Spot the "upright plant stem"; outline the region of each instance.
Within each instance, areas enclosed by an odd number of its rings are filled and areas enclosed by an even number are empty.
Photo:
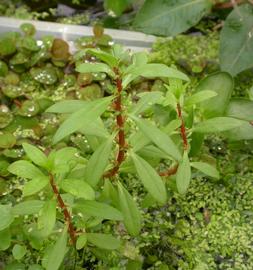
[[[116,86],[117,90],[117,94],[114,103],[114,107],[116,115],[116,123],[118,131],[117,137],[118,149],[117,157],[116,158],[114,167],[110,170],[103,176],[107,177],[112,177],[116,175],[122,162],[124,161],[125,157],[125,143],[126,145],[125,138],[124,123],[125,123],[123,114],[122,101],[122,96],[121,98],[122,90],[122,81],[119,75],[117,70],[115,70],[115,72],[118,76],[115,81]]]
[[[74,227],[72,223],[72,219],[70,214],[63,200],[55,183],[54,178],[52,174],[49,174],[50,184],[55,195],[57,199],[59,207],[60,207],[63,212],[65,221],[68,227],[68,231],[73,245],[75,245],[76,239],[76,233]]]
[[[182,111],[181,107],[179,103],[177,103],[177,110],[178,118],[180,119],[181,123],[180,129],[180,133],[183,143],[184,151],[187,151],[188,147],[188,143],[186,131],[184,120],[182,115]],[[173,175],[177,173],[178,165],[177,163],[176,165],[175,165],[167,170],[163,172],[159,172],[159,175],[162,176],[168,176],[166,177]]]
[[[184,120],[182,114],[182,112],[181,107],[179,103],[177,103],[177,112],[178,116],[181,121],[181,124],[180,131],[183,142],[184,150],[187,150],[188,148],[188,142],[186,132]]]

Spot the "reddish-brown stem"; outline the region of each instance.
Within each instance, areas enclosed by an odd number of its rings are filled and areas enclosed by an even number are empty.
[[[13,101],[16,106],[20,108],[22,107],[22,104],[19,100],[15,99]]]
[[[166,171],[162,172],[159,173],[160,176],[168,176],[166,177],[176,174],[178,168],[178,164],[176,164],[176,165],[170,168]]]
[[[122,106],[122,100],[121,96],[122,90],[122,81],[118,76],[115,81],[116,86],[117,90],[117,94],[116,98],[114,102],[114,107],[116,115],[116,121],[118,132],[117,137],[118,149],[118,153],[116,158],[114,167],[112,169],[105,173],[104,177],[111,177],[115,176],[118,172],[119,168],[125,157],[125,146],[126,142],[125,142],[124,121]],[[117,74],[118,72],[116,69],[115,73]]]
[[[68,227],[68,231],[73,245],[75,245],[76,241],[76,233],[74,227],[72,223],[72,219],[70,214],[62,198],[56,185],[54,181],[54,178],[52,174],[49,174],[50,183],[53,191],[57,199],[59,207],[60,207],[63,212],[65,221]]]
[[[243,0],[233,0],[235,1],[231,1],[223,3],[216,3],[218,4],[214,5],[214,9],[223,9],[232,8],[235,6],[233,5],[238,5],[243,3],[247,1]]]
[[[178,116],[181,121],[181,124],[180,131],[183,142],[184,150],[187,150],[188,146],[188,142],[187,138],[185,125],[184,123],[184,119],[183,119],[181,107],[179,103],[177,103],[177,112]]]

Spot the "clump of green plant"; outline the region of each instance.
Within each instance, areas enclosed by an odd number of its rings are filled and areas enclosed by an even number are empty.
[[[108,94],[104,97],[98,97],[94,100],[68,100],[57,103],[47,109],[46,113],[57,113],[62,115],[62,123],[54,135],[52,145],[43,153],[39,148],[27,143],[22,144],[27,159],[17,161],[8,166],[8,171],[19,178],[19,187],[22,191],[21,201],[14,201],[13,206],[8,200],[0,205],[1,220],[0,229],[4,241],[1,249],[5,250],[11,247],[13,256],[17,261],[23,260],[29,248],[43,250],[43,256],[39,256],[34,262],[48,270],[58,269],[68,261],[63,262],[68,250],[92,249],[95,254],[102,250],[117,250],[125,254],[128,246],[127,235],[138,237],[142,227],[142,219],[138,204],[128,190],[126,181],[130,181],[131,176],[137,176],[144,188],[146,205],[166,205],[168,195],[167,178],[175,175],[176,190],[181,194],[186,193],[192,177],[192,171],[196,170],[214,179],[219,179],[219,173],[214,164],[201,159],[198,155],[205,134],[220,132],[231,132],[225,136],[236,136],[239,141],[248,133],[240,128],[250,129],[250,116],[246,113],[251,101],[229,101],[233,87],[233,80],[229,74],[221,72],[206,78],[201,82],[196,90],[188,92],[189,80],[187,76],[177,70],[162,64],[149,63],[146,53],[130,54],[117,44],[106,50],[87,48],[80,51],[74,56],[75,67],[81,82],[88,76],[96,74],[108,80]],[[164,82],[164,91],[157,91],[137,93],[131,92],[131,85],[142,77],[147,78],[161,78]],[[72,137],[74,133],[79,139],[79,145],[87,141],[90,149],[87,156],[87,149],[81,151],[71,147],[63,147],[58,144]],[[243,112],[238,110],[238,106],[245,108]],[[55,44],[55,56],[59,52]],[[60,149],[52,149],[56,143]],[[15,236],[15,231],[19,231],[19,237]],[[238,138],[238,128],[241,132]],[[223,85],[222,92],[219,84]]]

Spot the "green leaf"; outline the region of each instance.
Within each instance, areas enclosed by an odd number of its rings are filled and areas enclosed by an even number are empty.
[[[145,2],[136,17],[134,21],[134,28],[145,33],[166,36],[173,36],[185,31],[191,27],[197,24],[203,16],[209,12],[211,5],[211,1],[207,0],[179,0],[175,1],[165,0],[150,0]]]
[[[216,168],[211,165],[207,163],[201,162],[191,162],[191,166],[205,174],[211,177],[219,179],[220,177],[219,173]]]
[[[35,214],[39,212],[43,206],[45,202],[44,201],[36,200],[29,200],[17,204],[13,207],[11,211],[13,215],[28,215]]]
[[[84,180],[78,179],[65,179],[61,181],[60,184],[61,189],[77,197],[78,198],[83,198],[87,200],[94,200],[95,198],[95,192],[90,185],[85,182]]]
[[[19,260],[23,258],[25,256],[26,252],[26,247],[22,245],[16,244],[15,244],[12,250],[13,257],[17,260]]]
[[[142,182],[144,186],[148,191],[154,198],[158,202],[162,204],[165,204],[167,200],[167,192],[165,186],[165,185],[162,179],[157,173],[154,168],[150,167],[152,166],[142,158],[137,155],[131,152],[131,156],[133,161],[139,178]]]
[[[97,217],[100,217],[104,219],[115,220],[123,220],[123,218],[122,213],[113,207],[107,204],[94,201],[82,200],[81,200],[75,204],[74,208],[86,214]]]
[[[218,94],[216,96],[211,98],[206,101],[201,102],[199,105],[205,118],[210,118],[219,116],[223,116],[230,99],[234,86],[233,78],[228,73],[224,72],[218,72],[208,76],[202,80],[200,82],[198,86],[197,87],[196,91],[200,92],[208,90],[212,90]]]
[[[46,176],[36,167],[30,162],[23,160],[19,160],[13,163],[8,167],[8,171],[20,177],[31,179],[35,178],[44,177]]]
[[[110,234],[92,233],[86,233],[87,238],[88,242],[89,242],[98,247],[104,249],[111,250],[118,249],[120,246],[121,242]]]
[[[229,130],[222,134],[225,135],[229,140],[233,141],[246,140],[252,140],[253,138],[253,127],[251,123],[250,122],[241,120],[243,124],[236,128]]]
[[[98,183],[104,172],[109,162],[109,158],[111,153],[112,145],[114,136],[111,136],[103,143],[99,146],[90,158],[87,164],[85,171],[84,178],[91,186],[95,187]]]
[[[226,116],[235,118],[248,121],[253,121],[253,101],[241,98],[233,98],[235,99],[231,99],[230,103],[228,105],[226,112]]]
[[[128,0],[116,0],[118,1],[112,0],[105,0],[104,3],[104,8],[107,12],[109,15],[114,17],[116,16],[120,16],[126,9],[129,5],[130,1]]]
[[[103,122],[100,117],[93,122],[89,124],[83,128],[79,130],[81,133],[87,136],[95,136],[108,139],[107,138],[109,137],[109,133],[105,127]]]
[[[49,182],[49,181],[48,177],[44,176],[45,177],[39,177],[35,178],[32,180],[28,182],[24,185],[23,191],[23,195],[24,197],[32,195],[40,191],[44,188],[46,187]]]
[[[56,220],[56,208],[57,204],[55,200],[50,200],[46,202],[45,203],[39,214],[38,221],[38,228],[42,233],[42,234],[46,236],[50,235],[54,228]]]
[[[253,37],[252,33],[253,23],[253,6],[250,4],[244,4],[232,10],[232,11],[226,19],[223,27],[221,32],[220,47],[220,59],[221,69],[228,72],[234,76],[242,71],[253,67],[253,57],[252,53],[253,47]]]
[[[67,228],[65,228],[62,233],[60,237],[57,240],[53,248],[51,253],[49,255],[46,267],[46,270],[58,270],[62,263],[66,253],[67,247]]]
[[[167,67],[166,65],[162,64],[153,63],[151,64],[147,64],[140,66],[133,66],[133,68],[129,69],[127,75],[129,76],[124,76],[122,83],[124,89],[129,83],[135,79],[140,76],[149,78],[160,77],[175,78],[187,81],[189,81],[189,78],[183,73],[175,69]]]
[[[111,201],[112,205],[116,207],[117,207],[119,203],[117,202],[119,202],[118,197],[118,193],[114,186],[111,182],[112,181],[105,181],[104,184],[103,191],[103,195],[102,195],[107,201]]]
[[[76,67],[76,71],[82,73],[90,73],[103,72],[108,74],[109,76],[114,77],[114,73],[110,67],[106,64],[102,63],[82,63]]]
[[[196,132],[203,133],[209,133],[220,132],[228,130],[239,127],[240,126],[244,123],[242,122],[244,121],[229,117],[216,117],[207,120],[203,122],[199,123],[195,126],[193,130]]]
[[[131,109],[130,107],[130,112],[133,114],[137,115],[141,113],[150,107],[155,103],[159,101],[162,97],[162,93],[157,91],[152,91],[154,92],[145,92],[138,94],[138,97],[140,97],[140,99],[137,104],[133,105]]]
[[[26,153],[30,160],[36,164],[37,165],[44,167],[46,167],[47,162],[47,158],[45,154],[38,148],[32,145],[27,143],[23,143],[22,145]]]
[[[117,66],[118,65],[118,61],[117,58],[116,58],[112,55],[101,50],[95,49],[87,49],[86,52],[94,56],[102,61],[106,63],[111,67],[112,67],[112,68]]]
[[[214,91],[207,90],[203,90],[203,91],[198,92],[189,97],[185,100],[185,104],[183,105],[187,106],[191,106],[198,103],[202,102],[206,100],[208,100],[213,97],[217,96],[217,93]]]
[[[179,193],[182,194],[186,193],[187,190],[191,179],[191,169],[189,160],[187,152],[184,152],[183,158],[181,162],[179,164],[176,176],[176,180],[177,188]]]
[[[11,211],[11,206],[9,205],[4,205],[0,204],[0,231],[4,230],[5,229],[14,221],[14,217]]]
[[[55,113],[73,113],[85,107],[85,106],[89,106],[89,102],[88,101],[76,100],[66,100],[58,102],[57,103],[49,107],[46,111],[46,112]]]
[[[131,136],[129,138],[130,145],[133,147],[133,151],[136,152],[138,151],[147,145],[151,143],[151,140],[144,135],[143,132],[142,132],[138,130],[136,133],[131,134]]]
[[[8,228],[5,229],[0,231],[0,240],[1,238],[0,245],[0,251],[4,251],[4,250],[8,249],[11,243],[11,236],[10,229]]]
[[[136,203],[128,192],[119,181],[118,184],[118,189],[119,207],[123,215],[124,220],[124,224],[129,234],[133,236],[137,236],[139,234],[141,227],[141,216],[138,208]]]
[[[76,164],[76,160],[78,159],[78,154],[79,154],[77,149],[73,147],[65,147],[58,150],[54,153],[53,158],[54,165],[55,167],[60,166],[64,166],[72,164]]]
[[[89,105],[82,109],[74,113],[68,118],[66,119],[57,131],[52,142],[55,143],[74,132],[91,123],[97,119],[106,109],[109,105],[110,104],[113,97],[107,97],[101,99],[90,102]]]
[[[81,249],[86,245],[87,241],[87,237],[86,233],[82,233],[84,234],[81,234],[78,238],[76,242],[76,249],[79,250]]]
[[[177,160],[181,160],[181,155],[176,145],[175,144],[168,135],[163,132],[156,127],[151,124],[148,121],[140,119],[136,117],[133,118],[136,123],[138,127],[143,133],[146,137],[147,137],[163,151],[169,155],[170,156]]]

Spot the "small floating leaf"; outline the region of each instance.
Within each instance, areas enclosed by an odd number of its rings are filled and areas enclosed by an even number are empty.
[[[16,143],[16,138],[13,134],[6,132],[1,134],[0,135],[0,148],[12,148]]]
[[[39,82],[43,84],[48,85],[54,84],[57,80],[58,79],[56,71],[53,67],[47,67],[43,68],[32,68],[30,71],[31,74],[33,78],[34,79]]]

